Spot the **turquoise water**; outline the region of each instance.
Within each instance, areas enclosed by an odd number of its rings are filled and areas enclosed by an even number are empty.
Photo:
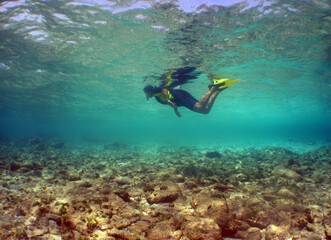
[[[284,146],[301,152],[331,142],[331,73],[330,68],[331,18],[330,3],[326,1],[254,1],[245,2],[210,1],[203,5],[204,1],[165,1],[51,1],[6,1],[0,4],[1,19],[0,32],[0,131],[2,138],[14,139],[36,135],[57,137],[71,140],[92,139],[110,141],[122,141],[151,146],[158,144],[179,144],[200,146],[238,148],[268,146]],[[159,76],[168,70],[186,66],[200,67],[213,74],[242,80],[220,94],[209,115],[200,115],[181,107],[182,118],[178,118],[170,107],[158,104],[154,99],[147,101],[142,90],[146,84],[158,84],[152,76]],[[198,99],[205,94],[210,83],[205,73],[183,88]]]
[[[143,0],[20,0],[0,2],[0,239],[175,239],[179,240],[190,239],[330,239],[331,104],[331,0]],[[180,119],[169,106],[159,104],[154,98],[147,101],[143,89],[148,83],[158,87],[162,74],[186,67],[194,67],[203,73],[182,87],[199,100],[209,89],[209,74],[241,80],[219,94],[210,113],[204,116],[180,106]]]

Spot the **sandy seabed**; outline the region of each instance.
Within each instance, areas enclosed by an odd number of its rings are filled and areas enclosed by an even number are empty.
[[[320,147],[312,151],[299,154],[284,148],[274,147],[258,149],[250,148],[240,151],[221,150],[209,151],[184,146],[180,147],[163,146],[153,151],[122,142],[84,144],[75,146],[59,140],[39,137],[33,137],[13,142],[8,141],[0,143],[0,239],[56,239],[148,240],[218,240],[225,239],[272,240],[297,239],[304,240],[331,239],[331,206],[330,194],[331,146]]]

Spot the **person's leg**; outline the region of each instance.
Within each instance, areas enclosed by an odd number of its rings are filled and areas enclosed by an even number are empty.
[[[208,114],[210,111],[218,95],[223,89],[221,90],[217,89],[216,91],[216,87],[212,87],[201,99],[200,101],[195,104],[194,109],[196,112],[204,114]]]
[[[210,111],[218,95],[221,91],[222,90],[218,90],[214,92],[209,99],[206,105],[205,104],[204,113],[207,114],[210,112]]]
[[[212,94],[215,90],[215,89],[213,86],[200,100],[200,101],[196,103],[195,107],[198,109],[203,109],[208,102],[209,99]]]

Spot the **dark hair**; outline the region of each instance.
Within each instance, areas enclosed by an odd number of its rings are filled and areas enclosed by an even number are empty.
[[[145,86],[143,90],[145,93],[148,92],[152,92],[153,88],[153,86],[149,84],[150,85]]]
[[[184,83],[185,83],[189,80],[198,78],[201,73],[202,72],[196,71],[198,69],[195,67],[183,67],[185,68],[180,68],[175,71],[171,74],[172,78],[180,81]]]

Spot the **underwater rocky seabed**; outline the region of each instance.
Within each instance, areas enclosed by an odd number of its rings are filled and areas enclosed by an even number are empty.
[[[168,239],[193,240],[246,239],[252,240],[299,239],[331,239],[330,177],[331,159],[331,146],[320,147],[311,151],[299,154],[284,148],[274,147],[258,149],[249,148],[241,151],[204,151],[189,147],[177,147],[163,146],[153,151],[145,151],[140,147],[121,142],[73,145],[60,140],[37,137],[33,137],[22,140],[1,142],[0,161],[1,174],[0,179],[0,239],[122,239],[129,240],[148,239],[155,240]]]

